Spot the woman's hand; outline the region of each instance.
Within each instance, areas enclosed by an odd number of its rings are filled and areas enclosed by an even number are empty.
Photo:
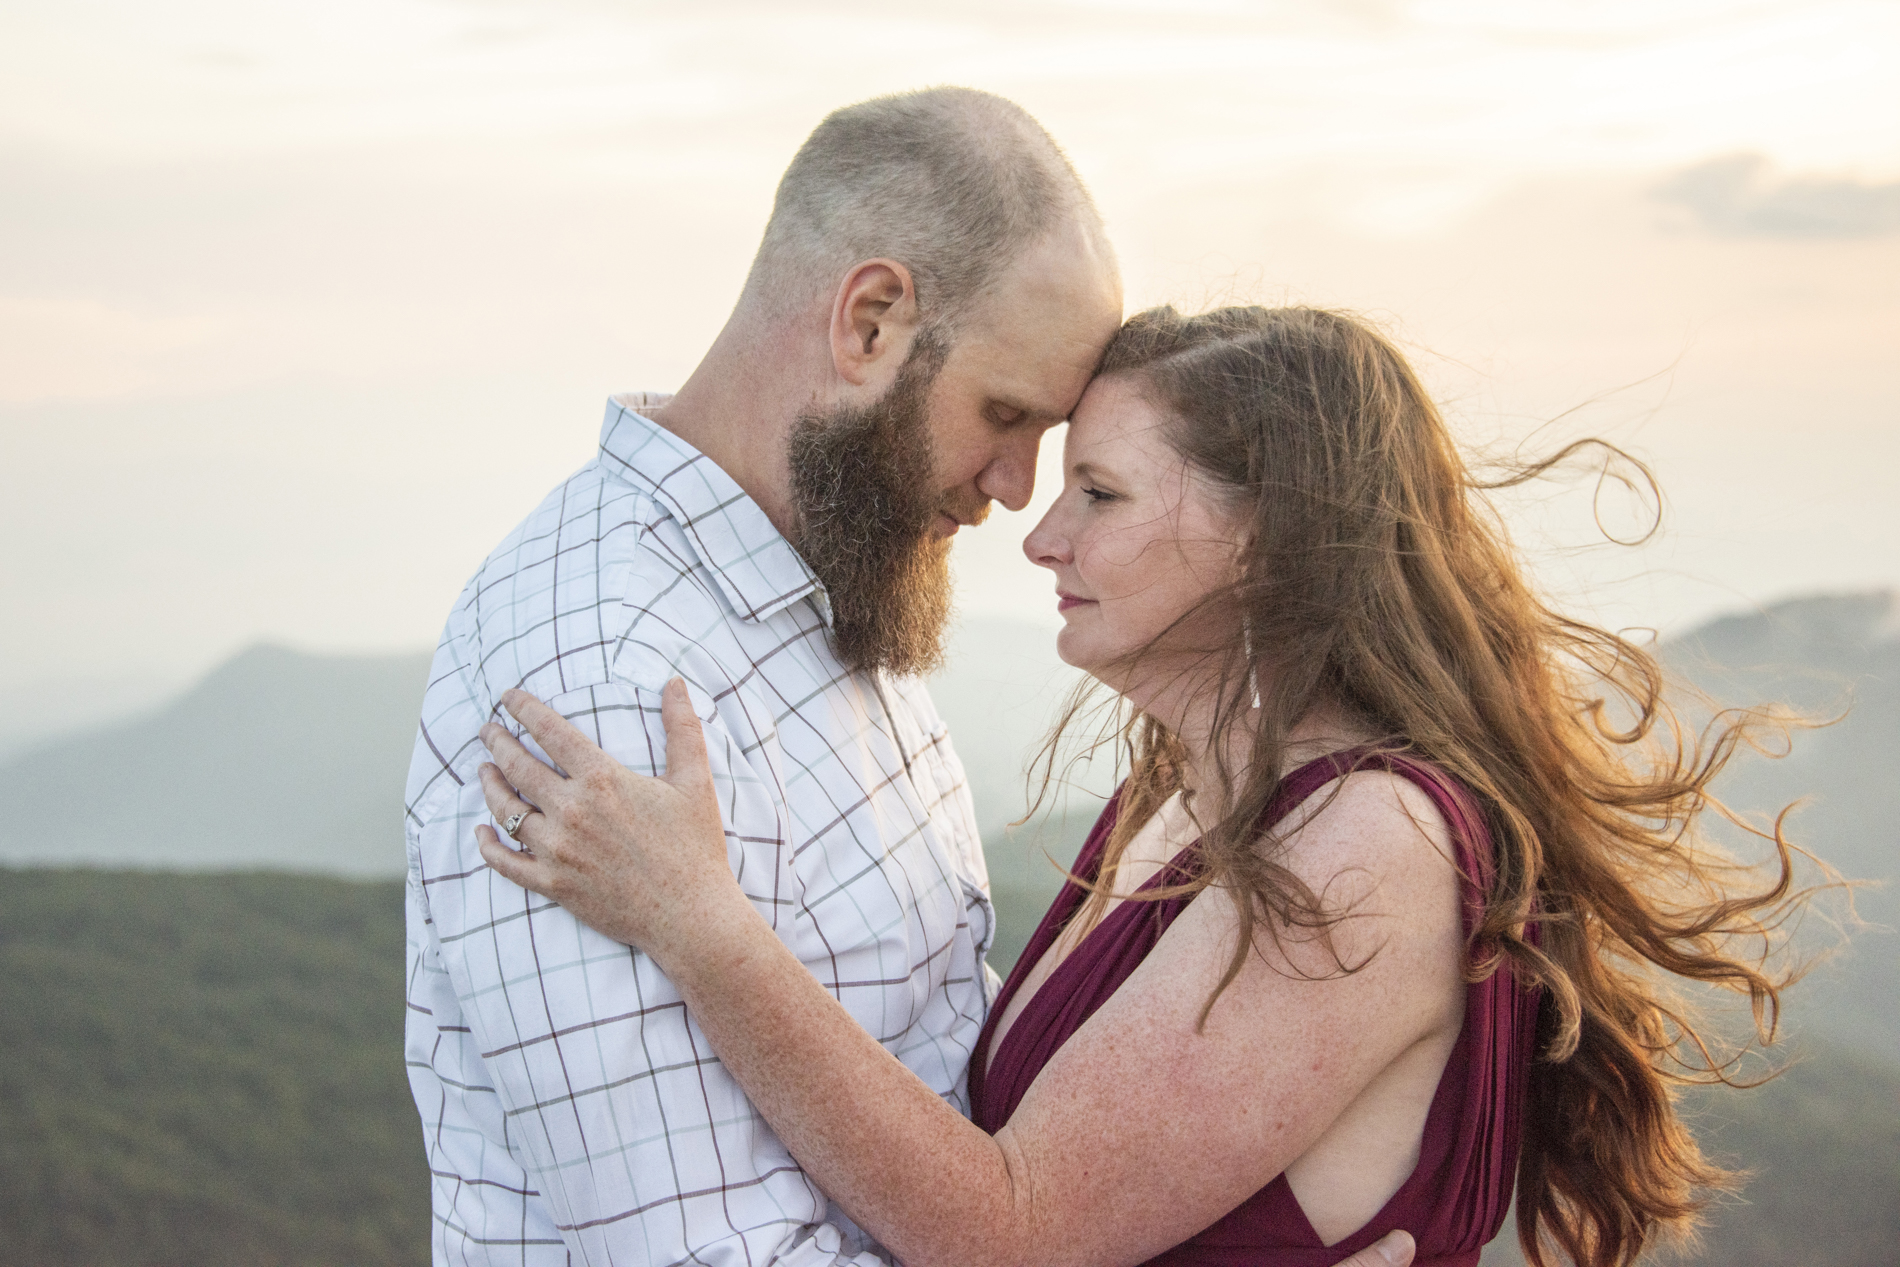
[[[487,805],[499,822],[524,814],[514,836],[523,848],[512,849],[486,824],[476,829],[481,855],[496,872],[524,888],[555,900],[582,922],[665,963],[669,948],[686,944],[716,916],[752,912],[731,873],[703,735],[682,680],[674,678],[662,690],[662,717],[667,738],[667,769],[664,778],[645,777],[626,769],[540,700],[518,689],[505,692],[500,702],[566,774],[537,759],[503,726],[490,722],[480,733],[495,762],[479,770]]]

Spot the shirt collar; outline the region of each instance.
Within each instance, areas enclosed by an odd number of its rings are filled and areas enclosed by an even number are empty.
[[[658,393],[626,393],[609,398],[600,438],[600,461],[609,471],[650,492],[676,518],[691,545],[742,620],[761,621],[808,595],[817,594],[820,613],[829,621],[829,607],[820,581],[751,497],[712,460],[638,411],[660,407],[670,396]]]

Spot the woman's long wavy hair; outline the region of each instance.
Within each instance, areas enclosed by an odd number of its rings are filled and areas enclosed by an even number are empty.
[[[1534,594],[1484,493],[1543,473],[1581,445],[1487,483],[1470,473],[1432,401],[1397,348],[1367,325],[1341,313],[1305,308],[1231,307],[1188,318],[1162,307],[1132,317],[1105,351],[1099,374],[1128,376],[1170,421],[1175,449],[1228,496],[1242,523],[1238,578],[1192,616],[1233,632],[1208,653],[1217,692],[1214,753],[1231,751],[1218,737],[1253,732],[1194,803],[1220,807],[1199,841],[1195,883],[1167,894],[1213,886],[1234,896],[1242,930],[1219,994],[1241,969],[1257,934],[1327,930],[1339,917],[1295,877],[1257,827],[1288,763],[1288,733],[1319,704],[1341,707],[1401,749],[1452,774],[1478,797],[1495,840],[1496,864],[1472,939],[1468,980],[1503,969],[1542,990],[1538,1058],[1532,1070],[1516,1196],[1520,1240],[1530,1263],[1543,1267],[1552,1246],[1581,1267],[1624,1267],[1660,1233],[1689,1233],[1710,1195],[1736,1178],[1704,1158],[1674,1106],[1677,1086],[1733,1078],[1671,988],[1670,976],[1746,994],[1761,1041],[1773,1041],[1786,974],[1770,975],[1770,952],[1805,899],[1782,828],[1753,829],[1714,799],[1709,785],[1733,754],[1779,720],[1764,712],[1725,712],[1698,731],[1671,710],[1656,657],[1633,641],[1556,613]],[[1136,713],[1120,729],[1130,775],[1085,922],[1099,914],[1127,840],[1183,782],[1180,742],[1154,718]],[[1710,811],[1761,837],[1774,859],[1751,869],[1709,845],[1697,824]],[[1063,726],[1045,748],[1044,792]]]

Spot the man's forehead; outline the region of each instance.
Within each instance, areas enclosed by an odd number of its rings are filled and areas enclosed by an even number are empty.
[[[1045,328],[1012,340],[988,339],[971,341],[966,365],[989,400],[1006,409],[1041,421],[1056,422],[1067,417],[1098,362],[1102,344]]]
[[[1013,409],[1058,420],[1066,415],[1098,363],[1103,349],[1117,328],[1120,312],[1099,301],[1091,305],[1047,305],[1029,303],[995,314],[995,320],[970,322],[951,356],[984,378],[984,389],[993,399]]]

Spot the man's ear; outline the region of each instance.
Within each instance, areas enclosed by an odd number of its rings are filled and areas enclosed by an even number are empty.
[[[848,382],[862,387],[883,371],[892,375],[905,357],[919,320],[913,280],[908,269],[896,261],[879,258],[857,264],[845,276],[834,297],[830,325],[830,345],[835,371]]]

